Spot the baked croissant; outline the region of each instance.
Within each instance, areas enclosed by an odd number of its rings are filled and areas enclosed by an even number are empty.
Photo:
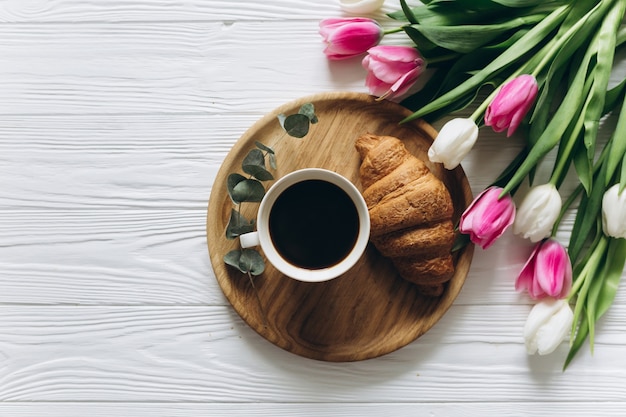
[[[454,272],[454,267],[451,251],[454,241],[454,228],[452,223],[453,205],[448,189],[438,178],[434,176],[422,161],[408,152],[402,141],[394,137],[366,134],[356,139],[355,146],[361,157],[360,175],[364,198],[368,206],[371,223],[371,241],[383,256],[390,258],[398,272],[403,278],[418,285],[419,290],[426,295],[437,296],[443,292],[445,283],[450,280]]]

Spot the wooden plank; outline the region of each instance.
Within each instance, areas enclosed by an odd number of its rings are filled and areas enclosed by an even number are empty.
[[[266,111],[268,105],[275,107],[289,100],[314,93],[341,89],[365,91],[364,82],[365,71],[357,60],[337,66],[331,71],[322,51],[323,45],[316,21],[289,21],[272,24],[253,22],[225,27],[220,23],[134,23],[77,25],[68,23],[49,25],[28,24],[0,25],[0,52],[4,56],[0,66],[0,114],[96,114],[221,113],[232,111],[239,113]]]
[[[565,342],[553,355],[546,357],[527,356],[521,341],[521,328],[527,312],[527,306],[454,306],[439,324],[417,341],[391,354],[372,360],[348,363],[321,362],[295,356],[267,342],[242,323],[228,307],[83,307],[66,306],[50,307],[0,306],[0,357],[4,362],[0,370],[0,402],[40,401],[191,402],[392,403],[417,402],[535,402],[624,401],[626,370],[611,365],[621,361],[626,335],[623,305],[614,311],[613,320],[606,320],[598,334],[595,357],[585,349],[565,373],[559,371],[568,346]]]
[[[135,0],[120,2],[113,2],[105,0],[58,0],[45,3],[45,7],[37,3],[13,1],[4,3],[0,8],[0,22],[69,22],[130,21],[196,21],[200,20],[213,21],[217,20],[236,21],[265,20],[315,20],[327,17],[344,15],[336,2],[325,0],[308,1],[304,0],[277,0],[270,2],[235,2],[227,0],[210,1],[190,0],[174,2],[166,0]],[[378,18],[383,17],[385,13],[400,9],[399,5],[388,1],[384,8],[371,15]]]
[[[199,417],[227,415],[231,417],[265,416],[270,417],[308,417],[312,415],[323,417],[333,417],[352,416],[371,417],[388,415],[397,417],[423,415],[431,415],[441,417],[492,417],[511,416],[542,417],[549,416],[587,417],[593,415],[599,415],[607,417],[622,417],[626,408],[622,402],[536,402],[435,403],[421,402],[394,403],[369,403],[351,404],[307,403],[293,404],[271,403],[264,402],[251,404],[239,403],[228,404],[212,403],[132,403],[125,404],[107,403],[10,403],[0,404],[0,414],[15,417],[83,417],[87,415],[95,417],[123,416],[128,417]]]

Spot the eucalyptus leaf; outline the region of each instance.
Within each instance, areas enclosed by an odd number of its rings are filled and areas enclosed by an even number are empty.
[[[229,252],[223,257],[223,261],[228,265],[237,268],[240,272],[244,273],[248,272],[241,269],[239,261],[241,257],[242,251],[243,250],[233,250]]]
[[[242,163],[242,168],[244,172],[251,175],[257,179],[263,181],[272,180],[273,176],[270,172],[265,169],[265,156],[260,149],[254,148],[247,154]]]
[[[235,203],[252,202],[260,202],[265,194],[265,189],[261,182],[257,180],[253,179],[245,179],[235,185],[232,190],[231,197]]]
[[[277,168],[277,163],[276,156],[274,153],[270,153],[268,156],[269,164],[272,169],[276,170]]]
[[[285,114],[281,113],[277,115],[277,120],[278,118],[279,123],[283,129],[285,129],[284,124],[285,121],[287,117]]]
[[[223,259],[226,264],[236,268],[243,273],[249,273],[254,276],[259,275],[265,270],[265,263],[262,257],[256,249],[244,249],[232,250],[225,255]]]
[[[259,149],[256,148],[249,151],[248,153],[244,158],[242,162],[242,167],[251,166],[258,166],[265,167],[265,160],[263,152]],[[249,173],[245,170],[244,168],[244,172]]]
[[[255,141],[255,146],[261,150],[266,152],[269,154],[275,154],[275,151],[270,147],[258,141]]]
[[[247,272],[254,276],[260,275],[264,271],[265,267],[265,263],[263,258],[257,250],[249,248],[241,250],[241,255],[239,261],[240,270]]]
[[[242,175],[237,173],[231,173],[227,178],[227,187],[228,193],[231,199],[235,204],[239,203],[235,198],[233,195],[234,189],[236,185],[243,181],[247,180],[245,179],[247,178]]]
[[[286,117],[284,121],[284,129],[290,136],[298,138],[303,138],[308,133],[310,125],[310,119],[306,116],[302,114],[293,114]]]
[[[298,112],[298,114],[300,114],[304,115],[309,119],[310,123],[314,124],[318,122],[318,119],[315,113],[314,105],[311,103],[305,103],[305,104],[301,106]]]
[[[242,216],[240,212],[234,209],[231,209],[231,214],[226,230],[226,238],[231,240],[236,238],[242,234],[248,233],[254,231],[254,220],[249,220]]]

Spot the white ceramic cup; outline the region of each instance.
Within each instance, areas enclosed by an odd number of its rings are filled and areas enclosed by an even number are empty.
[[[360,192],[351,181],[336,172],[319,168],[305,168],[290,173],[277,180],[269,189],[260,204],[257,216],[257,231],[244,234],[240,236],[241,247],[245,248],[260,246],[268,262],[284,275],[300,281],[309,282],[322,282],[338,277],[354,266],[361,257],[367,246],[370,233],[370,219],[366,204]],[[353,244],[345,257],[331,265],[318,268],[304,267],[291,262],[281,254],[272,240],[270,229],[270,216],[273,207],[277,200],[287,189],[296,184],[308,180],[321,180],[338,186],[351,200],[358,216],[358,232]],[[333,234],[328,235],[328,244],[332,244]],[[276,223],[281,221],[279,216],[271,220]],[[306,236],[306,224],[304,224],[302,233]],[[346,221],[356,221],[352,217]]]

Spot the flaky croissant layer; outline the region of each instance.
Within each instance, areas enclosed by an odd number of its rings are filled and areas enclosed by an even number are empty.
[[[443,182],[433,175],[423,161],[411,154],[400,140],[394,137],[366,134],[356,139],[355,146],[361,158],[360,177],[363,188],[363,196],[368,206],[371,222],[371,241],[382,255],[390,258],[400,275],[405,279],[418,285],[422,292],[429,295],[440,295],[444,285],[455,273],[451,251],[454,241],[454,230],[452,222],[453,204],[448,190]]]

